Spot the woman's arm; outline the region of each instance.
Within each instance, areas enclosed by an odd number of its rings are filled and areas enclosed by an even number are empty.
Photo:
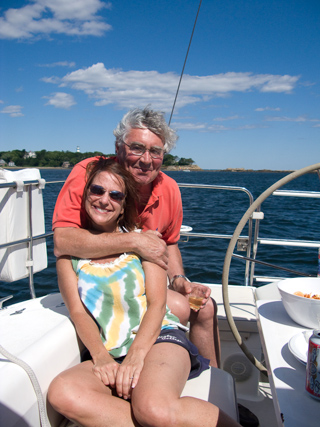
[[[147,302],[147,310],[143,318],[135,339],[132,344],[124,361],[117,372],[116,385],[118,395],[126,398],[130,396],[130,391],[138,382],[144,363],[144,359],[158,337],[161,330],[162,321],[166,311],[167,279],[166,272],[156,264],[143,261],[143,266],[145,274],[145,282]]]
[[[98,376],[104,384],[114,387],[116,374],[119,366],[109,354],[102,342],[98,327],[91,315],[82,302],[79,295],[78,288],[77,278],[72,266],[71,261],[69,257],[61,257],[57,259],[57,269],[59,289],[80,338],[83,343],[89,351],[93,360],[93,373]]]

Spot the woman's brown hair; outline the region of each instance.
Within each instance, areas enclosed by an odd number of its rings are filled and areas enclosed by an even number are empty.
[[[118,180],[121,185],[124,185],[125,189],[124,188],[125,197],[123,207],[124,212],[118,219],[118,223],[119,227],[124,228],[128,231],[133,231],[138,226],[137,219],[137,214],[136,203],[139,197],[136,183],[130,172],[129,172],[113,159],[109,159],[102,156],[98,159],[93,161],[87,165],[86,180],[82,201],[83,208],[87,197],[90,186],[94,178],[101,172],[107,172],[113,175]],[[88,220],[90,220],[87,215]]]

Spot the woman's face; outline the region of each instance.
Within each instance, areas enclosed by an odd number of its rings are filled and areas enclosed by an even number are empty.
[[[116,231],[117,227],[118,218],[123,212],[125,187],[122,179],[108,172],[103,171],[96,175],[88,189],[87,196],[85,202],[85,209],[92,222],[95,229],[102,231],[111,232]]]

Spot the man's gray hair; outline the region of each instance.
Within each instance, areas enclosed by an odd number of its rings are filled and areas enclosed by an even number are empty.
[[[170,152],[174,147],[178,137],[175,131],[168,126],[164,117],[164,113],[152,110],[148,106],[143,109],[136,108],[126,113],[113,132],[116,138],[116,147],[119,148],[125,141],[128,134],[131,130],[136,128],[149,130],[158,136],[164,144],[164,149],[166,153]]]

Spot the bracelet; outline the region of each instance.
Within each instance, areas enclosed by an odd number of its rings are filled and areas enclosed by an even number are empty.
[[[176,279],[181,277],[182,278],[183,278],[189,282],[191,281],[184,275],[180,274],[177,275],[174,275],[171,280],[170,285],[173,286],[173,284]]]

